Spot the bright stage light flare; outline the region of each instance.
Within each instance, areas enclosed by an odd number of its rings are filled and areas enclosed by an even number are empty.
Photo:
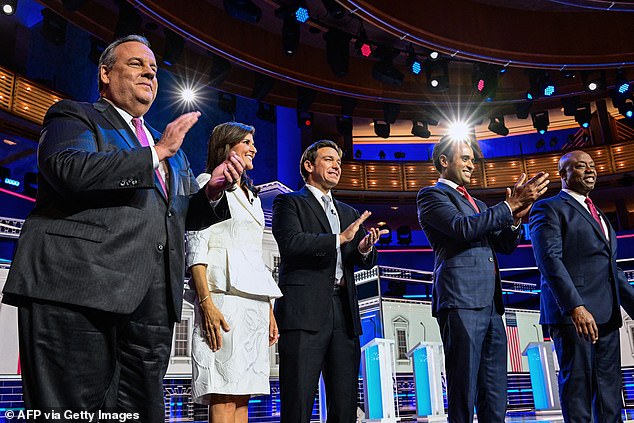
[[[196,92],[191,88],[186,88],[182,90],[181,94],[181,98],[184,102],[189,103],[194,103],[196,100]]]
[[[450,139],[458,141],[466,140],[470,139],[470,136],[472,132],[472,129],[466,122],[457,121],[450,124],[448,128],[448,132],[447,133]]]

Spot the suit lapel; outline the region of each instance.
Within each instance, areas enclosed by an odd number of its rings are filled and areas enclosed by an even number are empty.
[[[299,191],[301,195],[309,205],[309,207],[314,214],[317,218],[326,233],[331,233],[332,231],[330,227],[330,224],[324,210],[322,205],[320,203],[311,192],[309,189],[304,186],[300,191]]]
[[[580,203],[567,193],[561,190],[560,194],[560,198],[566,202],[579,212],[583,217],[591,226],[594,230],[597,236],[607,245],[608,241],[604,234],[602,229],[589,212]],[[604,216],[605,223],[607,221]],[[599,214],[600,212],[603,217],[603,215],[599,210]]]
[[[476,210],[473,207],[467,199],[455,189],[450,186],[440,182],[435,185],[440,188],[446,192],[453,200],[454,204],[466,215],[470,215],[477,214]],[[482,211],[483,209],[480,203],[483,202],[473,199]],[[461,204],[464,207],[460,207]]]
[[[93,106],[111,125],[116,131],[131,148],[140,148],[141,146],[136,136],[133,132],[129,125],[114,108],[110,103],[103,99],[99,99],[97,102],[93,103]]]
[[[237,200],[237,201],[244,210],[253,217],[256,222],[262,226],[264,226],[264,222],[262,219],[263,216],[258,215],[255,211],[255,209],[250,201],[253,194],[249,191],[246,195],[244,192],[239,186],[235,191],[231,192]]]

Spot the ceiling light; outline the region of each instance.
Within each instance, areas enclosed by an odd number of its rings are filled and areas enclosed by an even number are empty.
[[[374,125],[374,131],[377,137],[385,138],[385,139],[389,138],[390,132],[390,124],[385,121],[379,120],[375,120],[373,121]]]
[[[589,91],[593,91],[602,90],[606,88],[605,70],[592,70],[590,71],[584,71],[582,74],[582,78],[585,90]]]
[[[533,122],[533,126],[539,133],[543,135],[547,131],[549,123],[549,115],[547,110],[542,112],[537,112],[531,113],[532,120]]]
[[[457,141],[470,140],[473,129],[466,122],[460,121],[456,121],[449,124],[447,135],[448,135],[450,139]]]
[[[626,77],[623,71],[624,70],[618,70],[617,73],[615,81],[615,89],[620,95],[624,95],[628,93],[630,86],[629,82]]]
[[[591,115],[590,103],[586,103],[576,108],[574,116],[576,121],[581,127],[586,128],[590,127]]]
[[[298,110],[297,113],[297,119],[298,127],[301,129],[306,129],[312,127],[314,116],[312,112],[302,111]]]
[[[473,64],[472,81],[476,92],[490,101],[495,97],[498,81],[498,76],[497,67],[488,64],[478,63]]]
[[[426,121],[418,120],[413,120],[412,123],[412,129],[411,131],[412,135],[422,138],[428,138],[432,135],[431,134],[428,128],[428,124]]]
[[[509,133],[509,129],[505,125],[504,118],[503,114],[499,116],[492,116],[490,119],[490,123],[488,127],[489,130],[494,133],[503,136],[507,136]]]
[[[433,91],[446,91],[449,87],[448,61],[443,60],[442,61],[432,62],[428,64],[425,68],[427,83],[429,88]]]
[[[17,7],[17,0],[3,0],[2,3],[2,10],[3,14],[9,16],[15,14]]]
[[[258,23],[262,16],[262,10],[250,0],[224,0],[223,3],[225,11],[227,14],[236,19],[246,22],[254,24]]]

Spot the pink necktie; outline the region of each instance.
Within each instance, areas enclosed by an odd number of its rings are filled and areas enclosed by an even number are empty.
[[[597,210],[592,200],[588,197],[586,197],[585,202],[587,205],[591,215],[598,224],[601,229],[601,231],[605,236],[605,234],[602,223]]]
[[[473,198],[470,195],[464,186],[459,186],[455,189],[459,192],[466,198],[475,210],[475,211],[479,213],[479,209]]]
[[[142,120],[139,118],[133,118],[132,120],[138,140],[143,147],[149,147],[150,144],[144,129]],[[164,180],[157,167],[155,170],[155,172],[158,177],[160,183],[163,190],[163,194],[167,195],[167,188]]]

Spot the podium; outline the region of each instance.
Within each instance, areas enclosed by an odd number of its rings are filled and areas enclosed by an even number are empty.
[[[442,383],[442,374],[444,371],[444,359],[443,346],[441,342],[420,342],[406,354],[412,361],[415,390],[417,421],[422,422],[447,422],[444,406]]]
[[[362,422],[373,422],[390,423],[399,421],[397,404],[395,402],[395,386],[394,382],[395,372],[395,364],[394,341],[389,339],[375,338],[361,348],[361,355],[362,375],[364,383],[364,395],[365,417]]]
[[[562,412],[559,398],[558,383],[555,368],[553,352],[554,352],[554,346],[552,342],[529,342],[522,354],[527,357],[533,394],[536,415],[553,414]]]

